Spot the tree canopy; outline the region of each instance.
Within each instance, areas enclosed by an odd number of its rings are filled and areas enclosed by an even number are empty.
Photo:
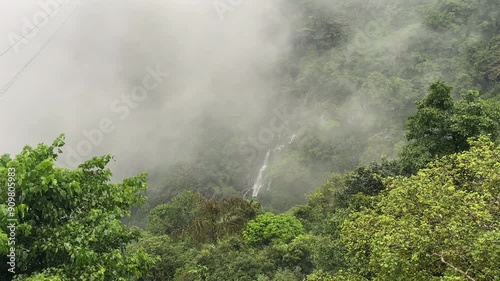
[[[112,158],[108,155],[94,158],[83,163],[76,169],[72,170],[55,166],[65,137],[61,136],[50,145],[41,144],[34,148],[26,146],[21,153],[12,158],[5,153],[0,159],[0,185],[7,186],[8,171],[15,171],[15,189],[16,206],[13,211],[16,222],[15,244],[1,248],[3,258],[7,255],[9,249],[15,246],[16,259],[16,280],[138,280],[154,263],[154,258],[140,251],[133,255],[126,255],[124,251],[127,244],[139,237],[138,229],[124,225],[119,221],[129,215],[131,207],[143,202],[146,185],[146,174],[141,174],[124,180],[118,184],[110,183],[111,171],[105,167]],[[2,246],[7,245],[7,227],[11,212],[6,204],[2,203],[0,207],[1,234]],[[5,270],[1,272],[2,280],[10,280],[13,275]],[[3,189],[0,195],[3,202],[7,202],[7,190]]]

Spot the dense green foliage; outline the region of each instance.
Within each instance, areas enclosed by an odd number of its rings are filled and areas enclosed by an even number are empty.
[[[358,260],[360,275],[373,276],[373,280],[456,280],[460,276],[468,276],[477,280],[494,280],[500,276],[500,233],[498,229],[500,218],[500,148],[485,137],[471,142],[472,147],[469,151],[444,157],[411,177],[398,177],[385,180],[387,190],[379,196],[378,201],[373,208],[353,213],[343,227],[343,235],[350,253]]]
[[[431,85],[429,95],[422,101],[418,103],[418,110],[416,114],[409,117],[407,139],[411,142],[403,149],[402,159],[408,172],[414,172],[419,169],[435,158],[469,149],[467,138],[482,135],[488,135],[497,140],[500,129],[500,116],[498,110],[499,102],[487,101],[480,98],[478,92],[470,91],[455,103],[450,95],[452,88],[440,82]]]
[[[152,234],[159,235],[164,234],[180,239],[184,238],[196,243],[210,242],[215,243],[220,239],[228,235],[240,232],[248,221],[252,219],[258,214],[260,207],[258,203],[236,198],[217,200],[205,198],[193,192],[187,191],[177,196],[170,203],[159,205],[150,212],[148,219],[148,229]]]
[[[269,143],[261,148],[252,147],[246,142],[248,131],[256,135],[272,116],[267,115],[244,131],[233,131],[207,119],[206,131],[199,133],[205,140],[196,154],[149,179],[156,184],[146,193],[149,202],[143,205],[146,185],[145,173],[119,183],[110,183],[111,172],[105,167],[112,158],[105,156],[91,159],[72,171],[55,165],[63,139],[59,138],[50,146],[27,147],[15,158],[5,155],[0,158],[0,184],[7,187],[9,168],[16,167],[17,280],[168,280],[303,281],[431,280],[450,281],[500,280],[500,15],[500,0],[426,0],[346,1],[284,0],[283,12],[292,22],[291,43],[277,69],[278,91],[276,101],[285,100],[288,114],[284,129]],[[0,207],[0,250],[3,256],[9,251],[7,221],[7,192],[2,188]],[[268,150],[272,151],[265,177],[266,183],[256,198],[245,197]],[[1,279],[11,280],[13,276],[4,270]],[[145,229],[141,230],[124,223],[131,221]]]
[[[138,238],[138,229],[121,224],[120,220],[130,214],[129,208],[144,201],[144,193],[146,186],[146,175],[142,174],[125,180],[119,184],[110,183],[111,171],[105,167],[112,160],[110,156],[97,157],[83,163],[75,170],[56,167],[55,162],[64,142],[61,136],[51,146],[40,145],[35,148],[26,146],[21,153],[12,158],[8,155],[3,155],[0,159],[0,185],[7,186],[7,176],[11,168],[15,169],[16,205],[14,212],[17,226],[15,233],[15,244],[5,247],[8,219],[12,218],[6,204],[0,204],[0,214],[2,241],[2,280],[9,280],[13,277],[5,268],[6,263],[5,258],[11,247],[16,247],[16,280],[138,280],[153,264],[154,258],[141,251],[129,255],[124,253],[125,248],[128,243]],[[3,188],[1,194],[2,202],[7,202],[7,191]]]
[[[294,217],[286,214],[275,215],[271,213],[267,213],[258,216],[253,220],[248,223],[243,231],[243,237],[246,242],[253,245],[265,245],[273,243],[279,244],[280,243],[287,243],[291,241],[296,237],[305,233],[304,229],[300,221]]]

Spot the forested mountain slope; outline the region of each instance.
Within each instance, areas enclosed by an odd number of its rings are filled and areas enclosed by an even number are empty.
[[[1,189],[0,220],[7,227],[9,218],[17,218],[15,251],[18,263],[15,277],[6,270],[1,271],[2,280],[184,280],[293,281],[434,280],[447,281],[500,280],[500,0],[387,0],[383,1],[294,0],[280,2],[281,11],[288,22],[289,44],[274,69],[262,69],[262,75],[278,78],[266,112],[258,123],[238,130],[216,121],[218,116],[206,116],[199,134],[203,140],[197,152],[185,161],[168,167],[159,167],[149,175],[149,189],[145,173],[113,184],[108,166],[112,156],[95,157],[74,169],[56,167],[56,162],[64,145],[64,137],[57,138],[52,145],[27,146],[16,156],[5,155],[0,158],[0,184],[7,187],[13,181],[17,189],[16,206],[9,210],[7,189]],[[2,227],[0,233],[2,264],[8,263],[10,228]],[[271,37],[284,30],[278,19],[275,25],[263,31]]]
[[[407,117],[416,112],[415,102],[424,98],[431,82],[442,81],[454,87],[451,94],[454,101],[469,90],[477,90],[482,98],[498,98],[500,75],[499,14],[498,1],[438,1],[424,0],[402,1],[347,1],[295,0],[282,3],[282,12],[288,23],[290,47],[282,52],[281,61],[270,77],[276,78],[276,91],[259,123],[241,130],[230,129],[212,116],[207,116],[201,133],[203,141],[196,153],[191,159],[152,176],[155,180],[155,187],[150,190],[154,199],[149,201],[152,206],[170,199],[183,190],[187,189],[220,198],[248,194],[256,179],[268,149],[271,155],[265,175],[265,185],[258,197],[265,206],[278,211],[284,211],[298,203],[303,203],[304,194],[311,191],[325,180],[328,173],[349,171],[373,161],[395,158],[405,144],[405,125]],[[278,20],[276,27],[270,26],[265,32],[272,36],[281,31]]]

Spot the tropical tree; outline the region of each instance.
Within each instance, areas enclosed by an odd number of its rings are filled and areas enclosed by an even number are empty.
[[[401,176],[387,179],[385,183],[387,190],[380,195],[380,200],[373,208],[354,213],[350,217],[344,224],[342,235],[352,257],[357,258],[357,272],[377,280],[497,280],[500,275],[500,180],[500,147],[492,142],[486,136],[479,139],[470,141],[471,150],[445,157],[430,164],[415,175],[409,178]]]
[[[251,245],[262,246],[271,244],[288,243],[298,236],[305,233],[305,230],[300,221],[292,215],[283,214],[275,215],[271,213],[266,213],[258,216],[247,224],[243,232],[244,240]]]
[[[192,260],[198,253],[197,249],[193,248],[187,243],[177,241],[166,235],[154,235],[145,232],[139,241],[130,245],[127,249],[127,255],[132,255],[138,252],[144,251],[151,255],[156,257],[157,261],[153,267],[144,275],[143,279],[144,281],[165,280],[173,280],[175,274],[178,269],[182,268]]]
[[[206,198],[197,193],[187,191],[175,197],[171,202],[165,204],[159,205],[152,210],[148,218],[148,227],[151,232],[156,235],[166,234],[176,238],[189,238],[192,242],[201,243],[209,242],[216,243],[219,239],[229,235],[238,234],[241,232],[247,222],[255,217],[260,211],[260,204],[254,201],[249,201],[239,198],[231,198],[219,200],[212,198]]]
[[[111,172],[106,166],[113,157],[107,155],[90,159],[73,170],[56,166],[56,161],[61,152],[60,148],[64,145],[64,136],[60,135],[50,146],[41,144],[34,148],[26,145],[21,153],[12,158],[6,153],[0,159],[0,185],[14,187],[15,191],[4,189],[0,192],[0,217],[2,246],[6,241],[7,226],[15,220],[15,238],[8,248],[16,255],[15,268],[16,280],[136,280],[153,265],[154,259],[141,250],[132,255],[124,255],[125,245],[139,237],[137,229],[122,224],[120,220],[129,215],[129,208],[143,202],[146,188],[146,174],[124,179],[122,183],[111,183]],[[11,280],[13,274],[3,269],[0,275],[2,280]],[[7,264],[5,247],[2,247],[2,266]],[[7,206],[8,198],[12,198],[15,203]]]
[[[469,148],[468,138],[483,135],[490,135],[495,141],[498,137],[500,130],[500,116],[499,103],[489,100],[484,100],[479,97],[479,93],[475,91],[470,91],[462,97],[460,101],[454,102],[451,96],[452,87],[448,86],[443,82],[437,82],[430,85],[429,94],[425,99],[417,103],[418,111],[408,118],[406,138],[410,142],[403,150],[401,155],[405,173],[414,173],[431,161],[439,157],[463,151]]]

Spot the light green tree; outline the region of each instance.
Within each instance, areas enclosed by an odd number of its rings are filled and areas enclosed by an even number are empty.
[[[268,245],[272,243],[288,243],[298,236],[305,233],[305,230],[300,221],[295,217],[290,215],[284,214],[275,215],[271,213],[266,213],[258,216],[247,224],[243,232],[244,240],[248,243],[254,245]]]
[[[94,158],[83,163],[74,170],[57,167],[56,161],[64,144],[64,136],[60,135],[50,146],[41,144],[34,148],[26,145],[21,153],[12,158],[6,154],[0,158],[0,186],[7,186],[9,173],[15,170],[14,182],[16,190],[14,195],[16,206],[12,211],[5,204],[8,194],[3,187],[0,196],[0,220],[2,227],[1,232],[6,234],[7,218],[11,218],[11,212],[17,221],[15,242],[16,256],[16,280],[136,280],[153,265],[154,259],[142,251],[138,251],[133,255],[124,255],[125,245],[138,238],[138,230],[122,224],[120,220],[128,216],[130,207],[143,202],[146,188],[146,174],[128,178],[117,184],[111,183],[111,172],[106,166],[112,158],[108,155]],[[3,269],[0,274],[3,280],[11,280],[12,275]],[[7,254],[2,250],[3,257]]]
[[[380,195],[380,199],[374,208],[352,214],[343,227],[343,238],[352,256],[356,258],[359,272],[376,280],[497,280],[500,274],[500,148],[486,137],[482,137],[477,140],[470,141],[471,146],[470,150],[443,158],[430,164],[412,177],[403,177],[389,178],[384,182],[388,189]]]

